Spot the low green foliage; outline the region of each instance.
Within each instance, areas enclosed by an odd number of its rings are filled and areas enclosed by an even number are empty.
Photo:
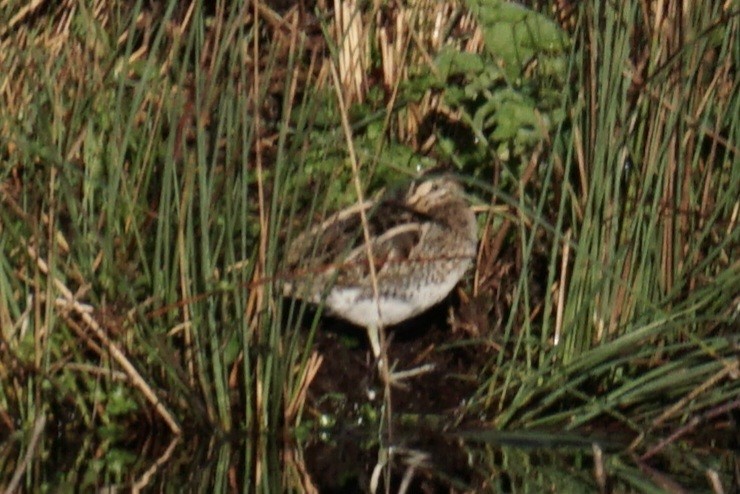
[[[445,100],[450,107],[462,112],[462,120],[471,136],[471,140],[461,140],[455,135],[442,136],[440,147],[456,161],[474,173],[482,169],[480,164],[493,158],[518,166],[534,148],[547,140],[551,134],[564,120],[563,89],[568,75],[567,58],[570,43],[566,34],[550,20],[536,12],[515,4],[497,1],[483,2],[470,1],[468,5],[483,31],[484,49],[479,53],[462,52],[452,47],[444,47],[435,59],[435,70],[439,79],[438,86],[444,89]],[[518,171],[513,180],[518,180]]]

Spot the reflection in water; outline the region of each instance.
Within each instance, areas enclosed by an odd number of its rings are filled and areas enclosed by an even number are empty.
[[[483,430],[446,433],[417,427],[395,432],[394,445],[379,444],[377,433],[357,428],[342,431],[337,428],[288,443],[279,435],[264,435],[249,439],[203,438],[174,439],[165,431],[149,431],[141,436],[118,434],[114,438],[109,431],[99,430],[82,436],[77,433],[56,434],[48,429],[29,437],[29,442],[7,441],[0,450],[1,478],[9,479],[1,490],[12,491],[21,485],[26,491],[67,492],[173,491],[250,492],[267,489],[280,492],[507,492],[524,490],[538,492],[601,492],[631,490],[637,485],[667,486],[669,475],[633,461],[621,445],[594,440],[571,433],[509,432]],[[732,458],[726,455],[716,462],[714,473],[720,485],[732,485]],[[682,489],[706,489],[706,479],[682,477]],[[664,469],[670,468],[672,458],[664,457]],[[33,447],[32,436],[37,438],[37,447]]]

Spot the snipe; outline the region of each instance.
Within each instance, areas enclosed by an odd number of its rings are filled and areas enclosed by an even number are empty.
[[[323,301],[329,312],[366,329],[376,358],[381,356],[379,333],[385,327],[399,323],[423,312],[446,297],[473,263],[477,244],[477,224],[460,185],[448,175],[422,181],[411,187],[402,198],[383,197],[350,207],[335,214],[297,236],[287,249],[287,266],[296,275],[283,286],[285,295],[318,304]],[[371,259],[365,243],[360,214],[361,209],[365,211],[369,227]],[[377,287],[373,287],[370,266],[371,261],[375,268]]]

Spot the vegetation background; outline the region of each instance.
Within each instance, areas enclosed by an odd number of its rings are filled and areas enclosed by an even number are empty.
[[[355,180],[366,194],[409,180],[420,170],[440,161],[453,168],[476,198],[482,235],[476,269],[464,286],[465,342],[486,355],[477,389],[445,427],[473,420],[484,430],[602,433],[625,441],[605,458],[598,447],[574,455],[589,473],[578,475],[572,452],[561,460],[492,448],[502,437],[480,433],[472,450],[481,489],[503,489],[501,482],[527,488],[656,491],[698,487],[724,493],[738,484],[737,422],[740,405],[738,317],[740,313],[739,188],[738,6],[736,2],[584,1],[501,2],[496,0],[335,2],[103,1],[5,2],[0,2],[0,433],[0,485],[33,489],[135,483],[175,454],[163,438],[189,437],[184,450],[198,461],[206,433],[251,437],[247,451],[223,450],[197,473],[213,487],[308,490],[313,486],[303,464],[301,443],[322,429],[325,420],[306,399],[324,358],[313,346],[320,311],[306,328],[303,306],[280,299],[282,247],[310,219],[357,200]],[[193,486],[193,473],[182,460],[158,478]],[[91,430],[65,461],[61,441]],[[125,448],[134,430],[144,441],[141,457]],[[276,448],[273,438],[291,438],[298,446]]]

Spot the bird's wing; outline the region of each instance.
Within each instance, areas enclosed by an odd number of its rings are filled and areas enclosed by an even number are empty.
[[[296,237],[289,247],[287,259],[289,269],[301,271],[307,274],[319,275],[329,272],[338,272],[338,279],[355,279],[369,276],[369,268],[360,212],[364,210],[367,217],[370,237],[372,241],[372,254],[376,272],[380,272],[389,261],[399,262],[408,256],[421,239],[423,223],[428,220],[425,216],[404,207],[402,203],[389,199],[383,199],[376,201],[367,201],[341,211]]]
[[[363,203],[354,205],[330,216],[322,222],[306,230],[293,239],[288,247],[286,259],[289,269],[317,267],[325,265],[335,258],[346,256],[351,249],[351,243],[361,230],[360,219],[360,211],[364,210],[366,213],[373,205],[373,201],[367,201]]]
[[[371,248],[372,263],[375,269],[376,275],[380,277],[386,273],[398,269],[409,257],[421,240],[424,225],[417,222],[398,224],[378,237],[372,237]],[[361,241],[344,259],[338,271],[337,284],[364,284],[369,282],[371,272],[367,246]]]

